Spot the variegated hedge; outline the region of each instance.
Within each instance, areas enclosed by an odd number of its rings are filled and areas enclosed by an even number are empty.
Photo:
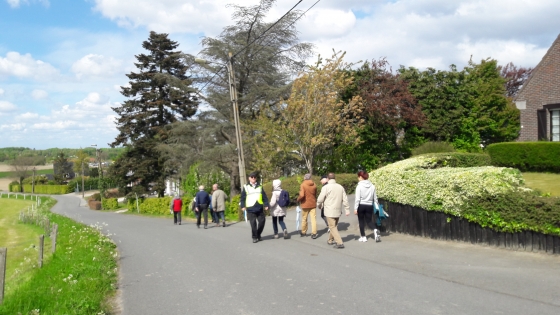
[[[521,174],[518,170],[509,168],[487,166],[479,167],[444,167],[453,155],[439,155],[423,155],[397,162],[376,170],[370,173],[370,179],[377,186],[378,197],[391,201],[420,207],[429,210],[441,211],[447,213],[460,216],[464,204],[470,200],[490,196],[494,196],[523,188],[523,180]]]

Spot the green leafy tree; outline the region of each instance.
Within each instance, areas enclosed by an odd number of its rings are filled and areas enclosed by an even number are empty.
[[[90,157],[85,151],[80,149],[77,153],[76,155],[76,159],[74,161],[73,169],[75,173],[81,175],[79,176],[85,175],[89,175],[89,163]]]
[[[470,61],[467,67],[460,71],[452,64],[449,71],[440,71],[430,68],[424,71],[413,68],[400,67],[401,76],[408,81],[410,91],[417,99],[427,120],[422,132],[426,140],[452,142],[456,149],[467,151],[480,151],[480,144],[485,145],[497,142],[511,141],[517,138],[519,130],[519,113],[506,95],[505,85],[506,81],[500,74],[500,70],[495,60],[487,59],[478,64]]]
[[[176,160],[202,161],[201,169],[212,169],[204,166],[204,163],[211,164],[230,176],[230,190],[232,195],[240,193],[240,183],[233,112],[230,97],[227,67],[230,52],[234,54],[232,62],[236,80],[235,86],[238,98],[238,108],[244,145],[244,155],[249,167],[254,158],[253,137],[257,134],[248,123],[256,119],[262,111],[271,111],[278,117],[290,93],[290,84],[294,75],[304,67],[306,59],[311,55],[312,45],[299,41],[295,23],[301,12],[293,10],[275,25],[266,18],[276,0],[262,0],[255,6],[246,6],[232,5],[234,24],[228,26],[216,37],[205,37],[202,41],[203,48],[199,56],[213,63],[200,67],[201,82],[205,88],[205,100],[210,108],[197,123],[174,124],[172,148],[165,151],[176,156]],[[199,141],[188,141],[194,134]],[[183,143],[189,143],[188,148]],[[184,165],[187,169],[190,164]]]
[[[322,151],[333,146],[336,140],[344,144],[358,145],[360,141],[357,130],[366,122],[362,117],[363,105],[360,95],[354,96],[346,102],[341,99],[341,94],[352,82],[353,78],[347,71],[352,65],[344,62],[344,53],[334,53],[332,57],[323,61],[320,57],[315,65],[311,66],[294,81],[291,94],[280,119],[271,119],[270,124],[264,121],[269,118],[264,116],[259,134],[268,135],[267,139],[259,143],[280,141],[282,150],[295,154],[301,159],[308,173],[313,173],[316,156]],[[256,148],[266,148],[259,144],[255,143]],[[270,154],[275,154],[273,150]]]
[[[63,184],[66,182],[68,175],[72,173],[73,169],[72,163],[69,160],[67,156],[64,152],[59,152],[55,159],[53,163],[54,177],[55,181],[59,184]]]
[[[143,42],[142,47],[147,50],[147,54],[136,55],[138,72],[132,72],[126,76],[130,79],[129,86],[123,87],[121,93],[129,99],[120,106],[112,109],[119,115],[116,125],[119,133],[111,147],[122,145],[127,149],[114,163],[110,173],[117,178],[112,178],[124,189],[129,182],[142,186],[145,191],[155,190],[162,197],[165,189],[165,178],[174,172],[165,168],[165,158],[155,147],[160,143],[168,141],[168,126],[174,122],[188,119],[196,113],[198,101],[195,95],[195,91],[191,88],[192,80],[187,74],[188,67],[185,63],[180,52],[175,50],[179,44],[169,39],[167,34],[162,34],[151,31],[148,40]]]

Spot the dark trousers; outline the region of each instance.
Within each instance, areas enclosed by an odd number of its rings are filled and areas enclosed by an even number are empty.
[[[321,208],[321,217],[324,221],[327,227],[329,226],[328,223],[327,219],[324,214],[324,208],[325,207]]]
[[[208,205],[206,204],[199,204],[198,207],[197,222],[197,226],[200,226],[201,222],[201,216],[204,215],[204,226],[207,226],[208,224]]]
[[[357,211],[358,215],[359,226],[361,237],[365,236],[365,229],[366,225],[372,230],[377,229],[377,227],[373,220],[373,205],[369,205],[359,204]]]
[[[284,220],[284,216],[279,216],[277,217],[273,216],[272,219],[274,233],[275,235],[279,233],[278,232],[277,221],[280,226],[282,230],[286,230],[286,226],[283,220]]]
[[[261,209],[261,211],[254,213],[256,212],[247,212],[247,217],[249,222],[251,226],[252,234],[252,239],[256,239],[260,238],[265,224],[265,216],[263,211]]]
[[[223,223],[224,221],[225,223],[225,212],[223,211],[215,211],[217,212],[213,212],[215,216],[216,220],[216,223],[219,224],[220,222],[220,217]]]
[[[181,223],[181,211],[173,211],[174,219],[174,224]]]

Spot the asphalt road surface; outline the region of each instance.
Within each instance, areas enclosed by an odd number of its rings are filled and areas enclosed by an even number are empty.
[[[295,230],[295,211],[290,211],[286,220],[291,237],[287,240],[273,238],[271,218],[267,219],[262,241],[253,245],[249,225],[243,222],[230,224],[225,228],[211,226],[207,229],[197,229],[195,223],[183,221],[183,225],[173,225],[172,219],[163,219],[88,210],[81,198],[73,195],[57,196],[58,203],[52,210],[87,224],[104,223],[118,245],[120,256],[119,302],[122,314],[395,314],[560,314],[560,257],[543,254],[517,252],[454,242],[437,241],[396,234],[384,235],[380,244],[370,239],[365,243],[358,242],[357,217],[352,214],[341,219],[341,232],[346,248],[337,250],[326,244],[327,236],[324,222],[318,217],[319,238],[301,237]]]

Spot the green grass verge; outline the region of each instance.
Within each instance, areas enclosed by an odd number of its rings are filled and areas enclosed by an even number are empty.
[[[9,293],[20,284],[28,280],[32,271],[37,267],[38,259],[38,253],[39,235],[44,234],[43,228],[37,226],[19,223],[18,219],[20,211],[25,210],[33,204],[29,199],[25,201],[21,199],[7,199],[5,194],[4,198],[0,199],[0,247],[4,247],[8,249],[7,260],[5,292]],[[45,238],[44,244],[46,248],[50,248],[50,239]],[[46,252],[44,256],[44,261],[49,261],[50,252]]]
[[[76,222],[68,218],[45,211],[51,222],[58,224],[57,250],[41,269],[35,268],[29,272],[29,279],[7,292],[3,303],[0,307],[0,314],[109,314],[113,311],[109,300],[114,295],[117,279],[116,246],[108,237],[101,234],[98,226],[90,227]],[[48,209],[54,205],[55,201],[50,198],[42,204],[43,209]]]
[[[560,197],[560,174],[548,173],[538,173],[526,172],[521,174],[524,178],[526,187],[539,191],[543,193],[550,193],[551,196],[555,196]]]

